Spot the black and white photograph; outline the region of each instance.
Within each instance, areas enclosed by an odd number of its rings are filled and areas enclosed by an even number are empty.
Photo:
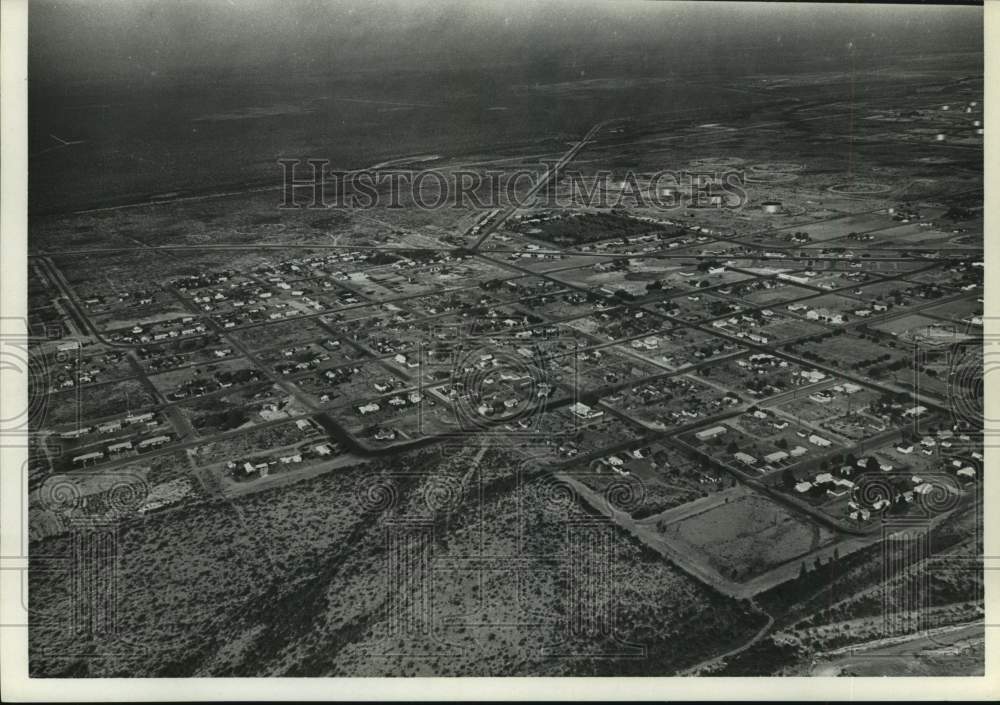
[[[992,3],[874,3],[599,0],[29,0],[23,80],[3,96],[23,91],[23,170],[4,168],[23,182],[4,207],[23,210],[23,253],[5,257],[0,368],[26,391],[0,415],[4,464],[5,520],[21,532],[3,545],[4,631],[24,639],[24,675],[67,699],[107,679],[283,679],[390,678],[404,698],[423,697],[417,678],[601,678],[609,699],[639,676],[714,681],[719,695],[740,696],[736,676],[762,684],[879,682],[919,698],[938,676],[993,686],[987,661],[989,549],[984,548],[987,460],[995,440],[984,398],[995,329],[985,302],[987,75],[984,21]],[[4,150],[20,138],[7,118]]]

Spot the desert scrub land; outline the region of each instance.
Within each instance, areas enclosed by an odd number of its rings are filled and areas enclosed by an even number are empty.
[[[335,675],[513,675],[603,675],[648,672],[667,674],[747,640],[765,620],[748,603],[725,598],[691,579],[588,510],[572,490],[536,466],[519,464],[507,452],[482,445],[412,453],[397,460],[353,467],[228,502],[201,503],[121,525],[115,632],[98,643],[76,644],[64,618],[73,608],[67,580],[57,571],[31,571],[32,604],[45,606],[31,643],[31,670],[36,676]],[[70,538],[63,535],[32,544],[33,562],[71,554]],[[695,646],[679,638],[693,628],[702,635]],[[83,656],[118,652],[117,658]]]

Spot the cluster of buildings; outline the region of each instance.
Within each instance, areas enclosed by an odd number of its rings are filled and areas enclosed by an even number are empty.
[[[199,376],[192,372],[192,377],[184,381],[173,391],[167,394],[167,398],[174,401],[201,396],[223,389],[232,388],[236,383],[241,385],[256,382],[261,379],[261,373],[255,368],[244,368],[235,371],[221,370],[215,372],[212,378],[206,378]]]
[[[192,316],[184,316],[169,320],[143,324],[137,324],[126,330],[111,331],[107,336],[110,341],[125,344],[140,344],[165,341],[185,337],[191,337],[203,334],[207,331],[205,324],[199,322]]]
[[[368,401],[355,407],[356,413],[360,416],[367,416],[378,413],[386,408],[396,411],[401,411],[413,406],[419,405],[423,398],[419,391],[411,391],[407,394],[397,394],[387,399]]]
[[[128,427],[143,425],[147,428],[157,426],[159,422],[156,412],[147,412],[136,414],[129,414],[123,417],[114,419],[90,426],[83,426],[76,429],[58,434],[61,440],[78,440],[92,433],[97,433],[105,435],[116,433]]]
[[[281,349],[281,355],[286,358],[290,358],[298,355],[299,359],[292,361],[281,361],[274,365],[274,369],[278,374],[287,375],[316,369],[317,367],[330,360],[330,354],[326,352],[310,352],[308,348],[304,350],[296,347]]]
[[[227,468],[233,477],[238,480],[256,479],[266,477],[278,470],[290,469],[309,460],[320,460],[329,459],[335,455],[337,448],[333,443],[323,442],[299,449],[280,452],[269,456],[231,460],[227,462]]]
[[[159,434],[135,442],[133,439],[119,440],[106,445],[103,451],[94,450],[72,457],[73,466],[84,467],[97,463],[107,459],[113,459],[132,452],[142,453],[157,449],[172,441],[172,436],[168,434]]]
[[[847,494],[855,489],[855,482],[845,477],[834,477],[829,471],[816,474],[811,480],[798,482],[793,490],[800,495],[808,493],[813,496],[825,496],[831,498],[837,498]]]
[[[99,312],[104,308],[113,307],[117,310],[125,310],[151,306],[158,302],[158,291],[146,289],[119,292],[110,297],[104,294],[85,295],[82,299],[85,306],[92,311]],[[109,303],[109,298],[115,299],[114,303]],[[125,304],[123,306],[114,304]]]
[[[120,363],[125,357],[125,352],[114,350],[101,355],[84,359],[76,355],[67,355],[61,359],[61,364],[51,365],[49,377],[51,381],[50,392],[72,388],[79,385],[98,383],[108,369]],[[57,352],[66,353],[81,349],[79,341],[67,341],[57,345]]]
[[[743,314],[738,317],[733,317],[713,321],[712,326],[718,329],[734,331],[736,337],[758,344],[767,344],[770,340],[769,336],[760,331],[761,322],[774,316],[774,312],[769,309],[763,309],[749,314]]]

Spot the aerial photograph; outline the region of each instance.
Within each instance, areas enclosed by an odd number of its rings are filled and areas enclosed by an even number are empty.
[[[25,470],[29,673],[32,678],[556,676],[983,676],[985,667],[984,516],[984,9],[982,4],[557,0],[31,0],[28,12],[28,289],[30,438]]]

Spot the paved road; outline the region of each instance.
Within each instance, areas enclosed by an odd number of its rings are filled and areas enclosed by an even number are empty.
[[[607,125],[616,121],[614,120],[607,120],[594,125],[582,139],[571,147],[554,165],[550,166],[521,199],[519,203],[508,207],[495,216],[485,228],[473,248],[479,250],[485,242],[498,228],[518,211],[525,207],[532,197],[538,193],[558,172],[561,168],[571,161],[588,142],[602,129]]]
[[[814,658],[810,676],[838,676],[846,670],[853,671],[859,668],[864,669],[863,675],[882,675],[883,671],[894,668],[900,658],[911,664],[915,657],[923,653],[931,656],[935,651],[940,655],[984,640],[986,626],[981,619],[974,622],[947,626],[928,630],[916,634],[878,639],[872,641],[854,644],[819,654]],[[974,675],[971,673],[952,672],[935,674],[938,675]]]

